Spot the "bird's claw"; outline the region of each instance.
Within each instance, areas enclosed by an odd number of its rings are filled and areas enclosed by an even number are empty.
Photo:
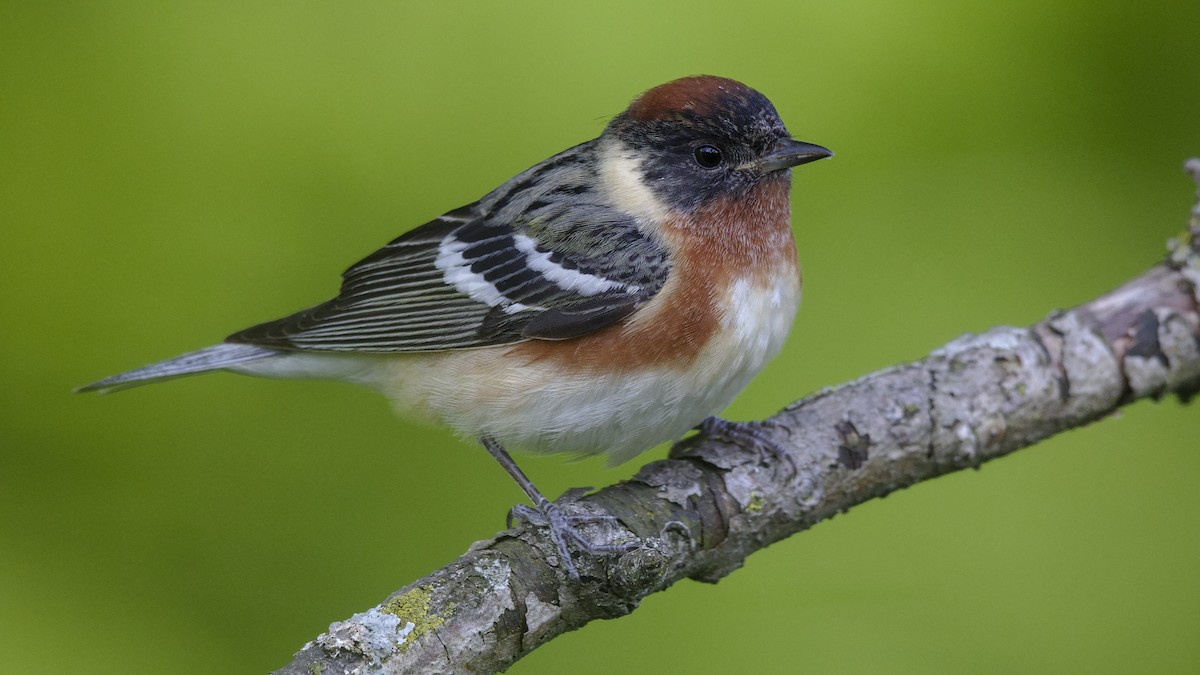
[[[755,449],[761,464],[768,464],[768,456],[776,461],[776,465],[783,464],[789,467],[793,477],[799,472],[793,454],[764,432],[765,428],[782,429],[790,435],[790,429],[772,420],[760,422],[740,422],[727,420],[714,416],[709,416],[696,428],[704,435]]]
[[[637,547],[638,541],[619,544],[602,544],[592,541],[577,530],[579,526],[590,523],[617,523],[617,518],[609,514],[567,514],[559,504],[547,500],[543,500],[534,507],[521,504],[514,506],[510,511],[508,517],[508,527],[512,527],[514,519],[538,527],[545,527],[555,548],[564,568],[571,579],[578,581],[580,576],[568,549],[567,540],[572,541],[586,553],[594,555],[608,555],[627,552]]]

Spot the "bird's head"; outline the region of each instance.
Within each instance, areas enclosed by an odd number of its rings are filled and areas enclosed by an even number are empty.
[[[693,76],[675,80],[646,91],[608,125],[604,135],[609,139],[617,163],[638,174],[639,183],[648,188],[659,202],[668,208],[691,211],[713,198],[744,196],[762,183],[776,180],[787,181],[790,167],[832,156],[827,148],[792,139],[771,102],[763,94],[734,80],[713,76]]]

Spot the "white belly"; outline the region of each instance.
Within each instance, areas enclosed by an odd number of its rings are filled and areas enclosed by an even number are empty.
[[[799,285],[793,277],[763,288],[744,280],[731,285],[721,328],[686,370],[668,367],[636,372],[567,374],[556,364],[541,361],[514,366],[496,356],[503,348],[443,353],[393,361],[391,375],[376,385],[393,399],[400,413],[416,410],[420,416],[441,421],[469,439],[489,434],[508,447],[533,452],[606,453],[612,463],[620,463],[662,442],[676,440],[708,416],[722,411],[782,347],[789,333],[799,301]]]

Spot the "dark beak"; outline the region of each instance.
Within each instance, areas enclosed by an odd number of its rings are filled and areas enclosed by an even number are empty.
[[[822,159],[832,157],[834,153],[825,147],[792,139],[784,139],[779,142],[774,150],[763,157],[738,167],[753,170],[762,175]]]

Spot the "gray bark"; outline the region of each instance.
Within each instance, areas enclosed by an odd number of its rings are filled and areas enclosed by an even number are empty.
[[[473,545],[461,558],[392,594],[378,606],[338,623],[303,647],[279,673],[362,672],[490,672],[503,670],[544,642],[593,620],[627,615],[646,596],[687,578],[713,583],[738,568],[749,554],[862,502],[961,468],[975,467],[1064,430],[1093,422],[1136,400],[1173,395],[1185,402],[1200,389],[1200,203],[1196,204],[1186,239],[1172,242],[1167,259],[1112,292],[1067,311],[1057,311],[1029,328],[1004,327],[954,340],[919,361],[891,368],[801,399],[768,420],[759,429],[785,454],[778,456],[710,438],[694,438],[673,448],[671,458],[646,465],[633,479],[572,500],[566,508],[583,513],[611,513],[619,523],[586,525],[585,533],[601,544],[640,539],[641,545],[626,553],[605,557],[576,556],[582,581],[571,582],[556,563],[553,547],[535,527],[518,527]],[[1186,166],[1200,185],[1200,159]]]

